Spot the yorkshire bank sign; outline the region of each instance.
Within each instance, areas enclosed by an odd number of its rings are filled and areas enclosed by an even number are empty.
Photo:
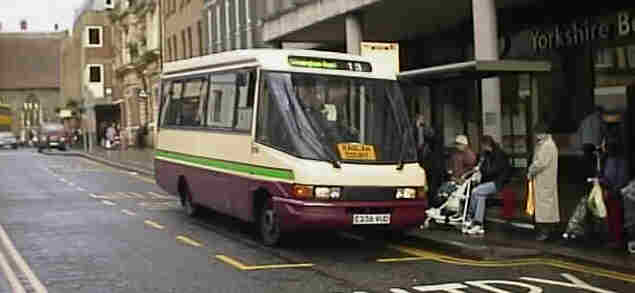
[[[635,15],[627,11],[621,11],[615,16],[614,20],[609,23],[602,22],[598,23],[589,18],[581,21],[576,21],[562,25],[556,25],[548,29],[538,29],[531,31],[530,35],[531,41],[531,45],[534,51],[539,51],[580,45],[591,41],[615,39],[628,36],[635,33]]]

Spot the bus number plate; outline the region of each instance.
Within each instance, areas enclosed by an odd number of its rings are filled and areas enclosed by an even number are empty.
[[[389,224],[390,222],[390,214],[354,214],[353,217],[353,225],[374,224]]]

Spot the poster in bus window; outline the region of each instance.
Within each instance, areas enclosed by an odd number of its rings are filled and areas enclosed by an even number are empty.
[[[372,161],[376,160],[376,156],[375,149],[373,145],[369,145],[357,143],[341,143],[336,145],[341,159],[346,160]]]

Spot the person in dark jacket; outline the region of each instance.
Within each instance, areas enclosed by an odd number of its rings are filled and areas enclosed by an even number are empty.
[[[481,183],[472,190],[470,202],[471,219],[467,220],[464,232],[468,234],[484,234],[484,230],[483,225],[484,221],[487,197],[500,191],[509,180],[511,176],[511,167],[508,156],[500,147],[491,136],[486,135],[481,138],[483,151],[481,157],[482,162],[480,169],[482,176]]]

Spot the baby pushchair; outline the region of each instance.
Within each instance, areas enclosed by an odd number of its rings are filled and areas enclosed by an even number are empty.
[[[632,180],[627,186],[620,190],[623,197],[624,211],[624,225],[625,233],[627,244],[627,248],[630,254],[635,254],[635,180]]]
[[[482,175],[481,176],[480,167],[483,161],[479,161],[479,163],[471,170],[462,175],[459,180],[451,180],[443,184],[440,188],[436,196],[437,200],[441,202],[437,207],[432,207],[426,210],[427,217],[422,228],[429,228],[431,222],[441,225],[448,225],[461,228],[467,215],[470,194],[475,186],[480,183]]]

